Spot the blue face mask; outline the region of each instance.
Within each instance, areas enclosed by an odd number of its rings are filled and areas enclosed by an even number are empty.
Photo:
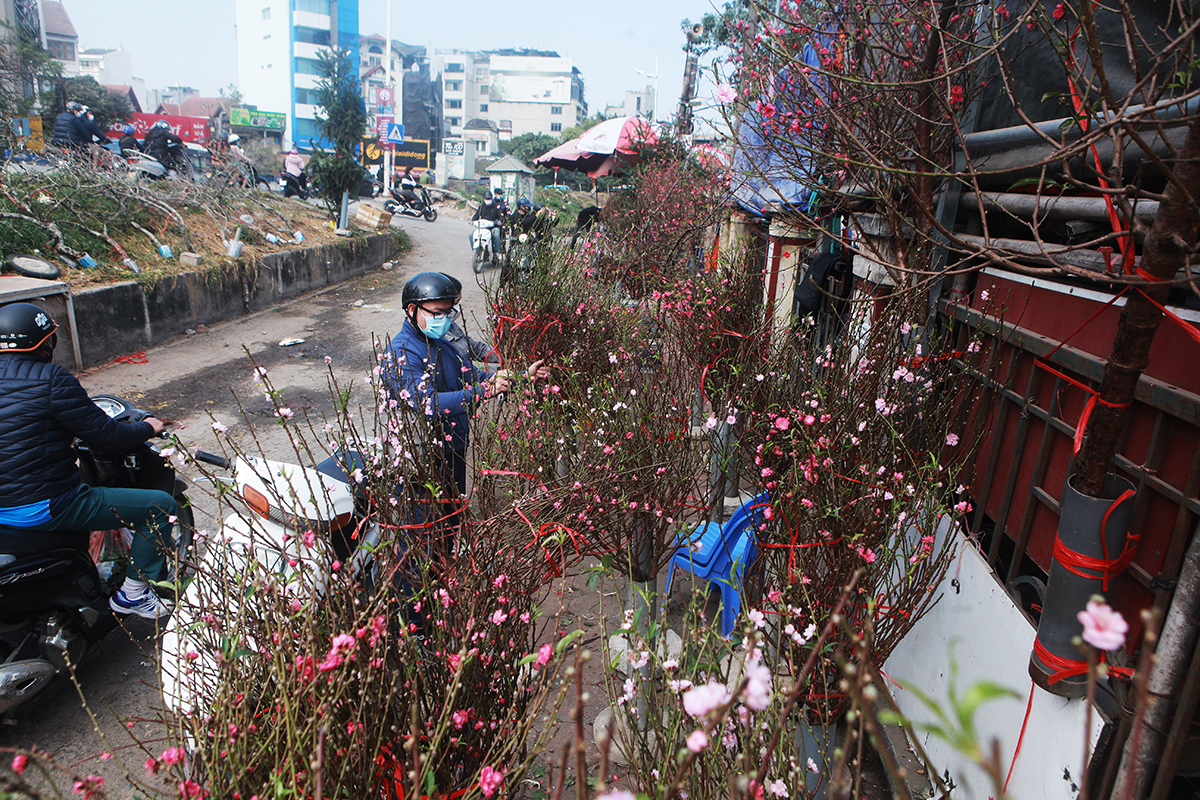
[[[440,340],[449,329],[452,321],[449,314],[441,315],[427,315],[426,320],[426,326],[423,331],[426,337],[431,339]]]

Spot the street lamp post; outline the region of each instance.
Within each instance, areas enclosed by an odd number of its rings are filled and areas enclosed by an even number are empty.
[[[655,66],[653,74],[645,73],[644,71],[635,68],[635,72],[647,78],[654,78],[653,114],[653,122],[658,123],[657,105],[658,97],[658,80],[660,76],[658,66],[658,57],[656,54],[655,59]]]

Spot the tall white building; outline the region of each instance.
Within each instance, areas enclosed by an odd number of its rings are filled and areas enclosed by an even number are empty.
[[[570,60],[550,51],[503,50],[480,53],[457,51],[436,51],[433,60],[433,73],[440,74],[444,118],[448,135],[461,137],[471,120],[483,120],[492,124],[502,140],[528,133],[556,135],[582,121],[588,115],[582,75]]]
[[[322,142],[317,125],[314,91],[319,81],[318,53],[336,45],[348,49],[354,74],[359,70],[358,0],[237,0],[236,15],[238,70],[238,87],[245,101],[263,111],[286,113],[289,121],[283,144],[309,150],[314,142],[320,146]]]

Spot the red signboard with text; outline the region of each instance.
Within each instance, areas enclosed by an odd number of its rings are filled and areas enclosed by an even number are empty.
[[[157,120],[165,120],[170,125],[173,132],[185,141],[205,145],[209,138],[209,119],[200,117],[189,117],[135,112],[128,123],[115,126],[106,132],[110,138],[119,139],[123,134],[124,124],[132,124],[135,128],[135,137],[142,139]]]

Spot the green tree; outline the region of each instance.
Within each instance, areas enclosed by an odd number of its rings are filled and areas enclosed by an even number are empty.
[[[88,107],[93,113],[96,123],[103,131],[112,126],[122,124],[132,116],[133,109],[127,95],[107,89],[89,75],[71,78],[60,78],[44,86],[42,95],[44,130],[52,130],[55,116],[64,110],[66,102],[74,100]]]
[[[365,172],[355,157],[355,149],[360,143],[367,124],[366,110],[359,92],[359,79],[347,49],[339,48],[328,51],[320,51],[317,70],[322,77],[315,90],[316,102],[323,109],[325,117],[319,125],[324,142],[314,143],[314,152],[309,168],[322,200],[334,215],[339,214],[343,192],[356,192]]]
[[[30,116],[38,100],[37,87],[58,81],[61,72],[61,64],[51,58],[41,46],[23,33],[14,32],[11,26],[0,24],[0,120]],[[11,125],[0,125],[0,150],[15,148],[16,142]]]

